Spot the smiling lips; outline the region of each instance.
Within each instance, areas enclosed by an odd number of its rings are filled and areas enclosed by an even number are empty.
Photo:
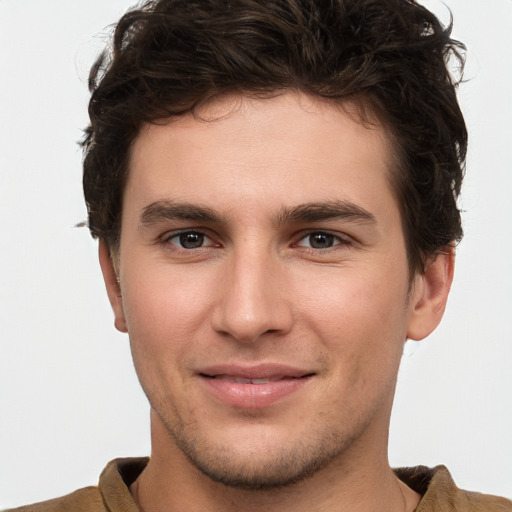
[[[203,369],[198,373],[206,389],[215,397],[222,402],[233,407],[255,409],[269,406],[303,387],[313,376],[312,372],[279,365],[260,365],[252,367],[230,366],[220,366]]]
[[[239,377],[236,377],[228,375],[216,375],[211,377],[211,378],[224,380],[230,382],[234,382],[242,384],[265,384],[271,382],[276,382],[283,379],[288,378],[283,376],[279,376],[270,378],[257,378],[251,379]]]

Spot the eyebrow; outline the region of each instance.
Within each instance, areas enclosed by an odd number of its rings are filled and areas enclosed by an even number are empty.
[[[150,226],[166,220],[181,220],[216,223],[221,221],[220,216],[212,209],[204,206],[187,203],[180,203],[169,200],[158,200],[144,207],[140,216],[140,221],[142,226]]]
[[[332,201],[308,203],[289,208],[282,209],[277,218],[278,224],[315,222],[333,219],[341,219],[358,222],[369,223],[376,223],[376,218],[372,213],[361,207],[349,201],[339,200],[332,200]]]
[[[376,223],[375,215],[365,209],[349,201],[341,200],[334,200],[330,201],[306,203],[291,207],[285,207],[276,215],[276,225],[282,225],[288,223],[304,223],[335,219],[342,219],[356,222],[371,223]],[[142,209],[140,220],[142,227],[150,226],[166,220],[184,220],[196,222],[221,223],[226,220],[214,210],[208,207],[196,204],[175,202],[171,200],[159,200],[151,203]]]

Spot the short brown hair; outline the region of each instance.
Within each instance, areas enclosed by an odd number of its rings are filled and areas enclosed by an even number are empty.
[[[143,123],[185,114],[215,96],[228,92],[263,95],[286,89],[295,89],[337,101],[355,99],[382,118],[395,144],[399,165],[390,173],[400,206],[411,271],[423,271],[425,257],[462,238],[462,229],[457,200],[462,182],[467,143],[467,131],[456,97],[456,83],[448,69],[448,60],[454,56],[462,71],[464,46],[450,37],[451,25],[445,28],[432,13],[412,0],[159,0],[148,2],[124,15],[115,28],[112,49],[101,55],[91,70],[89,115],[91,121],[84,138],[84,190],[88,211],[88,225],[93,236],[102,238],[114,249],[119,244],[122,197],[128,170],[130,147]]]

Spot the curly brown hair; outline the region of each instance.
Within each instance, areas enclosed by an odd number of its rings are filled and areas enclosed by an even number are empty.
[[[356,99],[360,105],[382,120],[395,146],[399,164],[390,174],[400,206],[411,272],[423,271],[426,257],[461,239],[462,229],[457,201],[463,177],[467,143],[467,131],[456,97],[457,82],[448,69],[449,60],[459,65],[462,76],[464,46],[451,38],[451,23],[447,28],[429,11],[414,0],[158,0],[149,2],[126,13],[116,26],[111,49],[102,53],[91,70],[89,115],[91,122],[84,136],[84,190],[88,211],[88,225],[93,236],[103,238],[114,251],[118,247],[123,190],[129,166],[130,148],[142,124],[190,112],[213,97],[229,92],[259,95],[268,95],[281,90],[294,89],[340,102]]]

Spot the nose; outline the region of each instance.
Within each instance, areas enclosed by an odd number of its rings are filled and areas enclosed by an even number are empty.
[[[287,296],[286,273],[282,263],[278,261],[278,257],[271,254],[256,253],[252,251],[244,251],[234,255],[226,261],[222,277],[222,284],[217,292],[217,299],[212,318],[212,327],[218,333],[232,337],[241,343],[253,343],[265,335],[282,335],[290,332],[293,322],[293,318],[290,297]]]

